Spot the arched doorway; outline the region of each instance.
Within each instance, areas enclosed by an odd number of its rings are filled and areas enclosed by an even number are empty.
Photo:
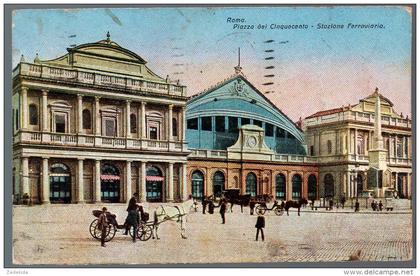
[[[120,173],[118,169],[114,165],[108,164],[103,164],[101,171],[101,201],[106,202],[116,203],[120,201]]]
[[[286,177],[282,174],[278,174],[276,177],[276,199],[286,200]]]
[[[317,197],[317,180],[315,175],[311,174],[308,178],[308,199],[311,200],[315,200]]]
[[[223,172],[219,171],[218,171],[214,174],[213,179],[213,195],[220,197],[221,196],[224,189],[225,179]]]
[[[204,176],[202,172],[198,170],[197,170],[193,172],[192,177],[192,197],[195,199],[202,199],[202,198],[204,194]]]
[[[324,178],[324,197],[326,198],[330,198],[334,197],[334,179],[332,175],[333,174],[326,174]]]
[[[293,200],[297,200],[301,199],[302,195],[302,178],[299,174],[295,174],[292,178],[292,198]]]
[[[154,166],[151,166],[147,168],[146,175],[146,200],[150,202],[162,202],[163,200],[163,194],[162,190],[164,179],[162,172],[160,169]]]
[[[360,197],[363,193],[363,175],[359,173],[358,172],[356,180],[357,184],[357,197]]]
[[[71,181],[70,172],[69,168],[65,165],[61,163],[56,163],[51,166],[50,181],[50,203],[71,203]]]
[[[257,179],[255,174],[251,172],[250,174],[249,172],[246,178],[246,194],[250,194],[251,196],[255,197],[256,195]]]

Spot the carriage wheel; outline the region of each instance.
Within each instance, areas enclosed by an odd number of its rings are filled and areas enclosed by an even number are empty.
[[[282,216],[284,212],[285,211],[281,208],[280,207],[276,207],[274,210],[275,214],[278,216]]]
[[[101,237],[101,230],[99,230],[97,223],[98,225],[98,219],[94,219],[91,223],[89,229],[89,231],[92,237],[99,240]]]
[[[152,235],[152,226],[144,224],[141,224],[138,229],[137,233],[137,237],[142,241],[146,241],[150,239]]]
[[[110,224],[107,229],[106,237],[105,238],[105,242],[107,242],[111,241],[114,237],[116,233],[117,230],[115,226]]]
[[[263,206],[259,205],[256,207],[256,210],[257,214],[262,215],[264,215],[266,211],[266,210]]]

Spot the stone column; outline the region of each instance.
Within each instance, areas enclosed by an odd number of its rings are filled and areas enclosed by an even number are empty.
[[[27,98],[28,88],[26,87],[22,87],[21,92],[21,108],[22,120],[21,129],[27,129],[28,125],[28,105]]]
[[[173,167],[174,163],[170,162],[169,164],[168,162],[168,201],[173,201],[174,197],[173,176]]]
[[[95,135],[101,135],[101,126],[100,109],[100,97],[95,96]]]
[[[396,172],[395,175],[395,189],[398,193],[399,192],[398,187],[398,172]]]
[[[320,137],[322,136],[321,132],[319,132],[318,137],[318,155],[320,156],[322,155],[321,142],[322,138]]]
[[[187,200],[189,195],[188,196],[188,191],[187,184],[188,186],[187,175],[187,163],[183,163],[182,166],[182,200]]]
[[[101,202],[101,181],[100,177],[101,173],[101,161],[99,160],[95,160],[95,182],[94,189],[95,193],[94,194],[95,198],[94,199],[95,203],[97,203]]]
[[[147,137],[146,126],[146,112],[145,110],[146,102],[141,102],[141,138],[145,138]]]
[[[80,203],[84,203],[84,191],[83,166],[83,159],[78,159],[78,166],[77,170],[78,174],[77,175],[78,193],[78,197],[77,202]]]
[[[77,133],[79,133],[79,134],[83,132],[83,108],[82,97],[84,97],[80,94],[77,94],[77,116],[78,120],[77,121]]]
[[[346,176],[347,186],[347,191],[348,197],[350,197],[351,199],[352,195],[352,188],[351,173],[352,172],[348,171],[346,172],[347,176],[346,174],[347,178]]]
[[[26,194],[30,195],[29,178],[29,161],[28,157],[22,157],[21,161],[22,163],[22,173],[21,177],[22,185],[22,197],[25,193]]]
[[[394,157],[397,158],[398,158],[397,149],[398,139],[396,134],[394,137]]]
[[[129,138],[131,137],[131,123],[130,119],[131,108],[131,104],[130,100],[127,100],[126,103],[126,121],[125,119],[126,126],[125,131],[126,129],[126,137]]]
[[[347,139],[346,144],[347,154],[349,155],[351,151],[351,135],[350,128],[348,128],[347,131]]]
[[[173,115],[173,105],[171,105],[173,104],[169,105],[168,110],[168,129],[169,127],[168,131],[169,135],[168,136],[168,140],[171,141],[173,140],[173,131],[172,133],[173,125],[172,119]]]
[[[181,141],[185,141],[186,137],[185,135],[186,127],[186,108],[184,105],[182,108],[182,120],[180,122],[179,127],[181,135]]]
[[[406,136],[403,136],[402,145],[402,156],[403,158],[407,158],[407,156],[405,152],[406,142]]]
[[[41,200],[42,204],[49,204],[50,202],[49,198],[50,196],[49,174],[49,167],[48,158],[45,158],[45,156],[42,160],[42,196]]]
[[[47,100],[48,91],[46,90],[42,90],[42,131],[44,132],[48,131],[48,98]]]
[[[146,202],[146,163],[145,161],[141,161],[141,171],[140,178],[141,176],[140,183],[140,194],[141,200],[142,202]]]
[[[125,199],[127,203],[128,203],[131,197],[132,193],[131,173],[131,161],[126,161],[126,175],[125,173],[126,179],[125,177],[126,190],[125,188],[126,192]]]
[[[354,130],[354,154],[356,157],[355,161],[356,160],[357,160],[358,151],[357,150],[357,140],[358,140],[357,138],[358,132],[356,128]]]

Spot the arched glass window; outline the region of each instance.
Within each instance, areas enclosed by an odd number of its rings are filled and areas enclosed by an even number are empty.
[[[312,174],[308,178],[308,199],[311,200],[315,200],[317,197],[317,181],[316,176]]]
[[[172,135],[174,136],[178,136],[178,129],[177,122],[176,118],[172,118]]]
[[[224,189],[225,181],[225,177],[223,173],[224,172],[218,171],[214,174],[213,179],[213,194],[218,197],[220,197],[221,196]]]
[[[257,179],[255,174],[253,173],[249,173],[246,178],[246,194],[249,194],[254,197],[255,195],[256,197],[256,189]]]
[[[130,117],[130,132],[132,133],[136,133],[137,131],[137,118],[135,114],[131,114]]]
[[[297,200],[301,199],[302,193],[302,178],[300,175],[296,174],[292,177],[292,198],[293,200]]]
[[[36,105],[34,104],[30,104],[29,107],[29,121],[30,125],[37,125],[38,123],[38,110]]]
[[[146,177],[146,200],[152,202],[160,202],[162,201],[163,193],[163,188],[162,190],[164,180],[162,172],[159,168],[154,166],[151,166],[147,168]]]
[[[285,200],[286,198],[286,177],[282,174],[278,174],[276,177],[276,198],[279,199]]]
[[[324,197],[328,198],[329,197],[333,197],[334,195],[334,179],[332,175],[333,174],[326,174],[324,178]]]
[[[67,166],[61,163],[56,163],[51,166],[51,173],[58,174],[64,174],[69,173],[69,170]]]
[[[202,199],[202,198],[204,195],[204,176],[202,172],[197,170],[198,171],[194,171],[192,175],[192,197],[195,199]]]
[[[83,121],[82,126],[83,124],[83,129],[91,129],[92,125],[91,121],[92,119],[91,117],[91,113],[88,109],[84,109],[82,113],[82,119]]]

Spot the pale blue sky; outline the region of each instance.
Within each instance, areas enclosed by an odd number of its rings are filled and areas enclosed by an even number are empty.
[[[193,94],[232,74],[237,61],[237,48],[241,46],[242,64],[246,75],[261,91],[272,90],[277,92],[267,95],[293,119],[307,116],[320,109],[330,108],[356,102],[361,98],[371,93],[376,86],[395,103],[397,112],[410,113],[411,43],[411,13],[402,7],[305,7],[291,8],[278,7],[274,8],[164,8],[33,10],[18,10],[13,13],[13,65],[15,66],[23,53],[27,61],[32,61],[37,51],[41,59],[50,59],[66,54],[66,48],[73,44],[81,44],[104,39],[106,32],[110,31],[112,40],[137,53],[147,61],[150,68],[161,76],[169,74],[172,79],[180,79],[188,88],[189,94]],[[306,24],[310,26],[307,30],[234,30],[231,23],[226,23],[227,17],[244,18],[247,24]],[[332,30],[316,30],[317,23],[332,24],[383,24],[386,28],[357,30],[348,29]],[[298,92],[302,99],[319,100],[316,104],[302,110],[300,102],[284,104],[285,98],[294,97]],[[266,65],[275,65],[272,87],[263,86]],[[264,53],[265,49],[274,49],[274,61],[263,60],[270,54]],[[276,40],[270,44],[262,43],[268,39]],[[337,87],[344,89],[338,94]],[[286,44],[279,43],[287,40]]]

